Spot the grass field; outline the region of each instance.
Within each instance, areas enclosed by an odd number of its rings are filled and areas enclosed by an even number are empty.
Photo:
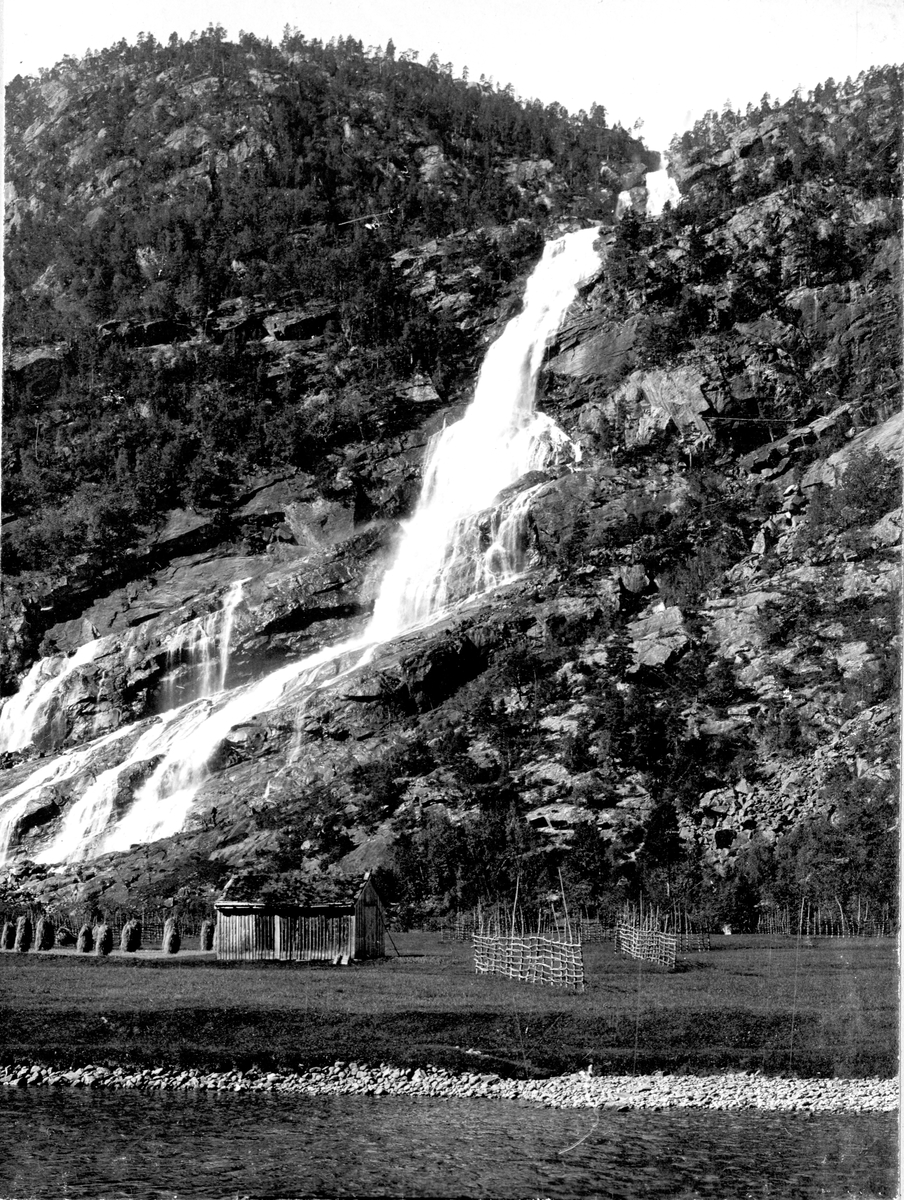
[[[588,988],[582,995],[474,974],[469,944],[441,944],[435,934],[394,934],[400,956],[341,968],[287,964],[217,964],[209,954],[84,957],[74,954],[0,953],[0,1060],[74,1066],[92,1062],[195,1066],[211,1069],[311,1065],[339,1060],[540,1076],[586,1067],[592,1060],[595,1072],[700,1071],[730,1068],[799,1075],[894,1076],[898,1054],[897,949],[893,941],[816,940],[810,949],[790,939],[747,936],[713,938],[713,951],[684,956],[683,969],[673,975],[615,953],[610,945],[584,947]]]

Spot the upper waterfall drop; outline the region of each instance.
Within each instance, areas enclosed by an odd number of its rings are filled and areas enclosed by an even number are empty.
[[[75,799],[55,840],[41,855],[41,861],[72,861],[91,853],[105,853],[174,834],[183,827],[214,752],[232,728],[275,706],[288,687],[316,690],[332,684],[366,661],[378,645],[439,616],[450,602],[478,594],[514,576],[522,567],[522,531],[533,488],[509,497],[491,513],[487,534],[476,525],[500,494],[531,470],[580,459],[578,450],[548,416],[535,413],[536,381],[548,344],[580,288],[600,267],[595,226],[550,242],[528,282],[522,309],[487,352],[472,401],[461,420],[447,427],[431,441],[425,460],[421,497],[400,538],[393,561],[381,584],[370,623],[361,635],[283,667],[252,684],[226,691],[208,679],[213,695],[190,701],[160,717]],[[0,856],[4,855],[17,822],[49,775],[46,769],[31,776],[0,801]],[[123,813],[115,801],[126,771],[157,758],[157,763]],[[222,662],[228,657],[232,619],[242,594],[239,584],[226,595],[217,636]],[[71,754],[54,761],[53,780],[61,783],[74,778],[76,758]],[[211,655],[202,645],[201,666]]]
[[[681,201],[681,194],[675,179],[669,174],[667,157],[663,153],[660,168],[645,175],[643,185],[646,191],[646,199],[643,205],[643,211],[647,217],[657,218],[661,216],[666,204],[671,204],[673,208]],[[619,192],[615,217],[620,218],[626,212],[635,206],[631,191]]]
[[[529,470],[544,468],[569,441],[548,417],[535,412],[537,378],[550,337],[556,332],[579,287],[599,269],[600,257],[594,246],[599,233],[596,227],[567,235],[548,244],[526,287],[522,312],[511,321],[487,353],[478,378],[474,397],[462,419],[433,437],[426,454],[420,500],[405,528],[393,561],[381,585],[366,638],[379,643],[430,619],[448,601],[447,584],[456,569],[466,523]]]
[[[645,178],[645,184],[647,191],[647,198],[646,211],[648,216],[657,217],[661,215],[667,202],[673,207],[681,200],[681,193],[675,180],[668,172],[668,160],[665,155],[661,155],[661,166],[657,171],[648,173]]]

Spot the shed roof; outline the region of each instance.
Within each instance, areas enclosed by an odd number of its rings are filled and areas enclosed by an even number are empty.
[[[260,898],[242,899],[228,895],[229,884],[221,897],[214,903],[218,910],[240,909],[274,910],[353,907],[370,878],[370,871],[360,875],[338,877],[325,876],[321,879],[312,879],[309,886],[293,889],[293,894],[283,897],[275,896],[266,900]]]

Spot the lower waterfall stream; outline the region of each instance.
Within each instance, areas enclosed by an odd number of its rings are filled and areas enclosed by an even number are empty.
[[[413,515],[404,525],[395,556],[382,580],[369,624],[361,635],[276,670],[257,682],[214,693],[214,679],[225,685],[223,663],[215,670],[213,645],[217,637],[205,623],[191,634],[201,646],[202,695],[146,724],[119,762],[100,772],[71,805],[53,841],[38,857],[44,863],[68,862],[169,836],[183,827],[215,749],[232,728],[273,707],[288,686],[318,689],[366,663],[377,646],[438,619],[450,606],[516,577],[524,567],[523,535],[532,488],[513,497],[493,515],[490,547],[482,550],[476,522],[506,490],[531,471],[578,463],[579,451],[549,417],[534,410],[537,379],[549,339],[555,333],[579,289],[600,267],[596,227],[569,234],[548,244],[527,284],[521,313],[511,320],[485,356],[472,401],[462,418],[433,437],[426,453],[421,494]],[[49,779],[45,765],[0,799],[0,862],[9,852],[18,819]],[[134,794],[133,802],[117,815],[116,800],[126,768],[156,759],[160,761]],[[91,751],[83,747],[62,756],[50,775],[55,784],[72,776],[66,762]],[[242,591],[239,585],[229,592],[220,623],[227,631]]]

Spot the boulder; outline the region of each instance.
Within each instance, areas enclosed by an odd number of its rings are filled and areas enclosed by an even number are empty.
[[[297,544],[305,550],[313,550],[347,540],[352,536],[354,529],[354,515],[352,511],[340,504],[321,499],[309,503],[293,502],[286,505],[285,512],[286,522],[290,528]]]
[[[432,145],[419,149],[415,154],[415,160],[418,164],[419,173],[424,180],[431,183],[437,183],[443,180],[446,170],[446,160],[440,145]]]
[[[270,516],[277,518],[285,514],[287,505],[316,499],[313,476],[301,472],[264,477],[251,491],[245,493],[236,514],[239,519]]]
[[[867,429],[850,440],[847,444],[824,461],[813,463],[803,476],[802,485],[807,488],[823,484],[831,486],[841,480],[853,455],[864,452],[878,452],[897,462],[904,460],[904,410],[900,410],[880,425]]]
[[[326,332],[329,322],[338,316],[338,310],[333,306],[323,306],[272,312],[263,317],[263,326],[268,336],[280,341],[304,341],[321,336]]]
[[[605,404],[603,411],[607,419],[618,427],[627,446],[648,444],[655,434],[668,430],[678,435],[682,442],[696,448],[704,446],[712,440],[712,433],[703,416],[711,407],[702,390],[704,376],[693,367],[677,367],[668,370],[634,371]]]
[[[28,387],[35,396],[50,397],[57,391],[62,377],[62,370],[69,348],[67,343],[55,343],[9,354],[7,366],[14,382]]]
[[[837,436],[839,431],[846,430],[852,418],[852,408],[850,404],[842,404],[829,413],[805,425],[791,430],[780,438],[770,441],[740,458],[737,463],[741,470],[766,477],[781,474],[814,445],[829,438]]]
[[[397,386],[397,393],[405,402],[421,405],[433,405],[441,403],[441,399],[429,377],[425,375],[415,375],[406,383]]]
[[[554,802],[539,806],[525,813],[525,818],[530,824],[534,825],[544,832],[548,831],[553,832],[571,831],[578,824],[588,819],[588,815],[586,809],[578,805],[560,802]]]
[[[200,548],[204,536],[209,537],[214,531],[214,522],[210,516],[197,513],[191,509],[176,509],[168,512],[164,523],[149,539],[149,548],[158,552],[164,548],[171,555],[189,553],[195,548]]]
[[[113,339],[133,348],[162,345],[186,341],[196,336],[196,330],[188,324],[173,319],[165,318],[142,321],[112,321],[101,324],[98,328],[101,337]]]
[[[16,825],[16,833],[18,837],[24,836],[60,816],[61,810],[52,788],[34,800],[30,801],[18,817]]]
[[[661,666],[687,645],[690,639],[685,628],[683,612],[676,606],[666,607],[660,604],[648,614],[629,624],[634,662],[634,672],[640,668]]]
[[[631,564],[616,568],[616,575],[623,588],[627,591],[633,593],[643,592],[649,585],[650,581],[643,564]]]

